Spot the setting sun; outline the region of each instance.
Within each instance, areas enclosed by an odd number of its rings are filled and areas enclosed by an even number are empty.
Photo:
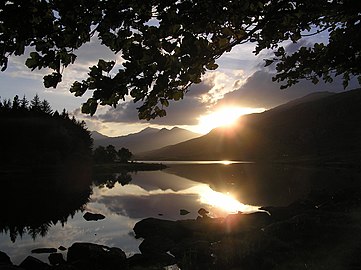
[[[202,115],[204,116],[199,117],[198,132],[205,134],[209,132],[213,129],[217,127],[224,126],[231,126],[236,123],[240,116],[253,113],[259,113],[264,111],[264,108],[257,108],[237,107],[224,107],[220,109],[207,115]]]

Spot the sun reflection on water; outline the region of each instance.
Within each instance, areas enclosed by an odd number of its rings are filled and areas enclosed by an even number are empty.
[[[212,214],[218,215],[222,213],[227,214],[242,212],[246,213],[255,212],[259,210],[258,206],[247,205],[240,202],[231,195],[232,194],[227,193],[227,194],[215,191],[208,186],[210,185],[203,184],[192,187],[186,191],[188,192],[193,192],[199,195],[199,202],[205,205],[209,206]]]

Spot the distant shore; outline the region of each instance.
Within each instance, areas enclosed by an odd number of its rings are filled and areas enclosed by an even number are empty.
[[[154,163],[134,162],[129,162],[127,163],[110,163],[98,164],[94,164],[94,169],[98,172],[103,172],[101,171],[109,172],[120,171],[118,170],[130,172],[139,171],[148,171],[161,170],[167,168],[167,166],[161,163]]]

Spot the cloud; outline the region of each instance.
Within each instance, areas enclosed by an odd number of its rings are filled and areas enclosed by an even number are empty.
[[[292,100],[317,91],[322,91],[339,92],[344,91],[342,84],[342,79],[339,77],[334,78],[334,83],[326,83],[320,82],[316,85],[306,80],[302,80],[297,84],[284,90],[280,90],[281,83],[272,82],[273,73],[266,70],[258,70],[249,77],[243,85],[233,92],[226,94],[222,100],[216,106],[225,105],[230,105],[248,107],[271,108]],[[356,80],[352,80],[348,88],[346,89],[352,89],[358,87]]]
[[[201,102],[199,98],[189,95],[182,100],[177,102],[171,101],[170,106],[166,109],[167,115],[166,117],[158,118],[154,119],[149,122],[142,120],[138,120],[138,114],[137,107],[142,105],[139,103],[135,103],[131,101],[120,104],[115,108],[111,108],[106,112],[102,114],[98,114],[98,119],[107,122],[113,122],[132,123],[136,122],[141,123],[146,123],[162,125],[194,125],[198,123],[197,117],[205,111],[207,110],[207,104]]]

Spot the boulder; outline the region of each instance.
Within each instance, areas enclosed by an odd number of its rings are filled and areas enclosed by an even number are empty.
[[[10,265],[0,265],[0,270],[23,270],[25,269],[18,267],[20,266]]]
[[[139,250],[140,250],[142,254],[146,254],[165,253],[169,251],[169,250],[175,246],[175,242],[173,240],[159,236],[151,236],[146,238],[145,238],[141,244],[139,246]]]
[[[24,269],[27,270],[46,270],[50,269],[50,265],[49,265],[34,257],[30,256],[29,256],[24,259],[19,266]]]
[[[82,265],[85,267],[78,267],[81,269],[87,269],[88,265],[96,266],[100,269],[117,269],[125,263],[126,257],[125,253],[120,249],[115,247],[111,248],[106,246],[89,243],[78,243],[73,244],[68,250],[67,257],[67,262],[78,266]]]
[[[1,251],[0,252],[0,266],[7,265],[12,265],[12,263],[10,257],[5,253]]]
[[[160,253],[158,254],[135,254],[127,259],[127,262],[131,270],[132,269],[163,269],[163,266],[164,267],[176,264],[176,259],[171,255],[167,253]]]
[[[237,233],[249,231],[255,229],[260,229],[272,223],[272,219],[270,215],[266,212],[257,212],[248,214],[241,213],[228,215],[225,219],[224,221],[224,225],[227,233]]]
[[[185,239],[178,243],[175,247],[170,250],[170,253],[175,256],[179,265],[181,269],[193,269],[195,265],[199,269],[210,269],[213,262],[211,243],[208,241],[201,240],[189,238],[190,239]]]
[[[184,209],[180,209],[180,215],[186,215],[190,213],[188,210]]]
[[[57,249],[55,248],[36,248],[38,249],[34,249],[30,252],[33,253],[37,254],[50,253],[56,253],[57,251]]]
[[[63,246],[59,246],[58,248],[60,251],[64,251],[68,249],[67,248]]]
[[[96,221],[100,220],[105,219],[105,216],[101,214],[97,213],[86,212],[83,216],[83,218],[87,221]]]
[[[155,236],[159,236],[170,239],[176,241],[185,237],[191,233],[190,231],[183,226],[180,222],[160,219],[154,218],[146,218],[136,223],[133,229],[137,238],[146,238]]]
[[[60,265],[65,263],[65,261],[62,254],[60,253],[54,253],[50,254],[48,258],[49,262],[52,266]]]

